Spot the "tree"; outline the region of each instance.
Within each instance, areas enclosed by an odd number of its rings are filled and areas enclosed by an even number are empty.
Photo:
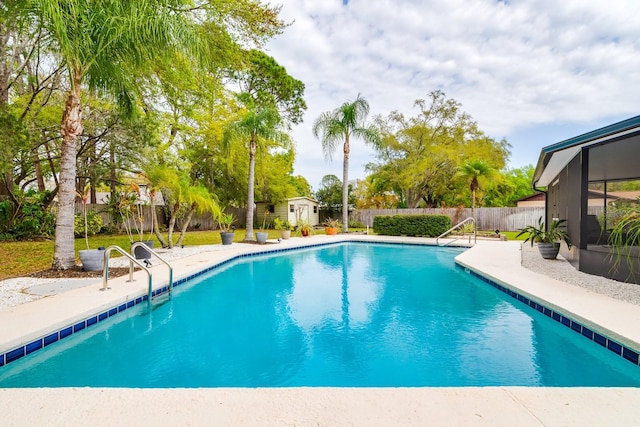
[[[488,177],[492,174],[493,170],[487,163],[477,160],[471,160],[464,163],[459,170],[459,174],[463,177],[467,178],[470,182],[469,187],[472,193],[472,216],[475,220],[476,191],[479,187],[479,179],[483,177]]]
[[[69,76],[68,87],[61,125],[62,144],[54,256],[52,269],[66,269],[75,266],[74,243],[74,211],[76,180],[76,144],[83,130],[81,95],[83,83],[89,88],[113,94],[124,111],[133,111],[134,102],[133,71],[142,64],[164,54],[166,50],[181,49],[186,54],[192,54],[198,50],[197,26],[182,13],[160,1],[134,2],[119,0],[102,3],[99,7],[93,2],[85,0],[33,0],[32,11],[38,24],[44,28],[46,36],[53,44],[60,61],[66,66]]]
[[[135,112],[136,98],[141,92],[136,84],[140,76],[153,71],[152,65],[157,59],[178,54],[210,71],[210,64],[221,65],[219,55],[229,52],[225,59],[232,60],[242,42],[260,45],[269,37],[280,32],[284,25],[277,17],[280,7],[262,6],[258,0],[245,0],[241,2],[199,2],[195,4],[188,0],[116,0],[98,3],[87,0],[32,0],[28,9],[34,26],[43,30],[43,39],[50,43],[51,51],[68,72],[67,92],[60,130],[62,141],[60,163],[59,198],[53,268],[65,269],[75,265],[73,245],[73,218],[76,178],[76,144],[83,131],[81,95],[84,88],[116,100],[124,112]]]
[[[263,141],[271,141],[279,144],[284,148],[289,148],[291,143],[289,136],[280,129],[282,123],[280,116],[274,109],[268,108],[261,109],[257,107],[253,107],[252,109],[248,110],[244,116],[230,125],[227,130],[225,137],[226,146],[230,147],[232,141],[239,139],[247,143],[249,151],[249,168],[247,190],[247,217],[245,241],[254,241],[253,223],[254,201],[255,169],[255,158],[258,144]]]
[[[188,226],[194,213],[210,212],[214,215],[219,213],[220,209],[213,197],[204,186],[191,182],[188,172],[175,170],[175,168],[164,165],[156,165],[151,168],[147,176],[152,188],[158,189],[162,192],[165,204],[169,212],[168,239],[164,240],[157,226],[157,218],[153,217],[153,222],[156,226],[154,232],[163,247],[173,248],[173,233],[177,218],[184,217],[176,245],[180,245],[184,238]],[[156,211],[152,209],[152,216]]]
[[[312,131],[316,138],[321,137],[322,147],[326,159],[330,160],[339,142],[344,141],[343,148],[343,160],[342,205],[343,209],[342,222],[343,233],[348,232],[348,173],[350,150],[350,139],[354,137],[362,139],[366,143],[377,145],[379,137],[375,129],[366,125],[366,118],[369,112],[369,103],[359,94],[353,102],[346,102],[333,111],[322,113],[313,124]]]
[[[372,187],[377,193],[370,195],[378,198],[386,194],[394,194],[400,197],[400,206],[414,208],[422,206],[431,207],[455,205],[468,200],[467,183],[457,178],[457,171],[464,161],[468,159],[482,160],[496,170],[501,170],[504,166],[509,154],[507,141],[496,141],[483,134],[471,117],[461,111],[460,104],[452,99],[448,99],[440,90],[429,93],[429,102],[419,99],[414,102],[419,110],[417,116],[406,118],[402,113],[392,112],[386,118],[376,117],[375,124],[381,136],[380,143],[374,147],[376,152],[377,162],[367,165],[367,170],[373,175],[371,182],[376,184]],[[464,195],[464,200],[460,200],[459,194]]]
[[[249,157],[250,161],[249,165],[247,205],[247,217],[245,241],[254,241],[253,227],[254,205],[255,157],[258,142],[266,140],[271,140],[289,149],[291,145],[290,139],[279,128],[301,123],[306,104],[303,99],[304,83],[288,75],[286,69],[278,64],[273,58],[256,49],[248,51],[249,64],[246,69],[236,74],[235,78],[240,82],[241,92],[238,97],[248,110],[247,115],[232,125],[230,129],[230,134],[243,135],[248,139]]]

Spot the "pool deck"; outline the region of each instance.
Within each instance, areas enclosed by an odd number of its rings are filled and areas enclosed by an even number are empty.
[[[640,388],[551,388],[517,387],[411,388],[304,388],[243,389],[116,389],[100,388],[0,389],[0,417],[2,425],[111,425],[115,423],[155,425],[443,425],[531,426],[638,425],[636,406],[640,399]],[[617,300],[522,268],[519,242],[479,241],[477,245],[457,257],[458,263],[518,292],[600,331],[634,349],[640,349],[640,306]],[[127,283],[127,276],[109,280],[110,290],[100,292],[101,278],[90,285],[24,304],[0,310],[0,353],[118,305],[147,293],[146,274],[140,271],[135,273],[136,282]],[[306,246],[345,240],[404,242],[434,244],[434,239],[352,235],[331,237],[322,235],[309,238],[293,238],[275,245],[256,246],[236,244],[173,261],[175,281],[207,267],[242,254]],[[152,267],[155,289],[166,285],[168,274],[165,265]]]

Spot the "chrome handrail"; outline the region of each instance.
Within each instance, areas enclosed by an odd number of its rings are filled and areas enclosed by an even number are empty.
[[[475,228],[475,220],[472,216],[467,218],[446,231],[436,238],[436,244],[439,246],[446,246],[458,240],[463,237],[457,238],[444,244],[439,244],[439,239],[445,236],[466,223],[470,221],[474,223],[474,245],[477,241],[477,236]],[[469,236],[469,244],[470,242],[471,236]]]
[[[171,294],[173,279],[173,268],[170,263],[158,254],[158,253],[142,242],[134,242],[131,247],[131,255],[134,256],[135,250],[136,248],[140,247],[156,257],[162,262],[169,268],[169,276],[168,293]],[[133,263],[130,259],[130,281],[132,278],[133,272],[134,266],[133,268]]]
[[[126,257],[129,258],[130,262],[134,263],[140,267],[145,270],[148,275],[148,300],[151,304],[152,296],[152,274],[150,270],[145,266],[117,245],[112,245],[105,249],[104,258],[103,285],[100,290],[103,291],[108,289],[109,261],[110,253],[113,249],[117,251]],[[130,269],[129,281],[133,281],[133,268]]]

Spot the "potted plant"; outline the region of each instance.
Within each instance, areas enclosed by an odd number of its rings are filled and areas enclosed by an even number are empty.
[[[233,224],[236,220],[236,217],[231,213],[227,213],[221,212],[217,219],[218,224],[220,228],[220,233],[223,246],[224,245],[231,245],[233,241],[234,235],[234,231]]]
[[[90,189],[90,183],[84,186],[83,194],[81,195],[83,208],[84,228],[84,234],[87,250],[79,250],[79,255],[84,271],[99,271],[104,269],[104,249],[89,249],[88,232],[89,227],[87,217],[87,206],[89,201]]]
[[[640,210],[636,207],[632,207],[617,218],[608,238],[608,243],[612,248],[611,258],[613,262],[612,267],[612,272],[617,272],[620,268],[623,260],[625,260],[629,273],[628,279],[636,276],[638,270],[637,261],[637,247],[640,246]]]
[[[570,249],[572,245],[569,236],[565,230],[560,228],[567,220],[562,220],[554,219],[546,229],[542,218],[540,216],[537,227],[530,225],[520,230],[518,237],[526,234],[525,243],[529,241],[533,247],[534,242],[538,244],[538,249],[543,258],[548,259],[555,259],[558,254],[560,246],[560,242],[564,241]]]
[[[267,221],[268,217],[270,213],[269,210],[265,210],[264,214],[263,215],[263,220],[262,225],[259,232],[256,233],[256,239],[259,244],[265,244],[268,237],[268,232],[264,231],[266,229]]]
[[[302,236],[305,237],[309,236],[312,232],[312,227],[310,223],[304,220],[299,220],[297,224],[297,226],[299,229]]]
[[[328,235],[337,235],[340,225],[340,221],[329,218],[324,222],[325,228],[325,234]]]
[[[290,238],[291,234],[291,232],[293,228],[289,222],[290,221],[284,220],[284,221],[278,217],[274,218],[274,227],[276,230],[280,230],[281,238],[285,240]]]

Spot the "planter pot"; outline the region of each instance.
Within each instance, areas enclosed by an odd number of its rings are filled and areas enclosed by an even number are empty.
[[[258,243],[263,244],[265,243],[268,237],[268,233],[266,232],[257,232],[256,235],[256,239]]]
[[[538,249],[541,255],[545,259],[555,259],[559,252],[560,247],[560,243],[538,243]]]
[[[304,238],[305,237],[309,236],[309,232],[310,233],[308,229],[301,229],[301,234]]]
[[[290,238],[291,234],[291,230],[281,230],[281,238],[285,240]]]
[[[234,233],[232,232],[220,232],[222,243],[224,245],[231,245],[233,241],[234,235]]]
[[[151,253],[145,250],[144,248],[140,247],[136,247],[134,250],[134,254],[136,259],[150,259],[151,257]],[[146,241],[142,241],[141,243],[150,248],[153,248],[153,240],[150,240]]]
[[[79,256],[81,260],[84,271],[99,271],[103,270],[104,266],[104,250],[95,249],[93,250],[79,250]]]
[[[337,235],[338,231],[338,228],[334,227],[325,227],[325,234],[328,235]]]

